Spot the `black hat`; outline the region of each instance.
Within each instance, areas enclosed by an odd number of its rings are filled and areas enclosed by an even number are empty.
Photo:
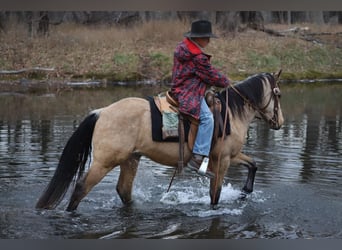
[[[214,34],[212,32],[211,22],[210,22],[206,20],[200,20],[192,22],[191,27],[191,31],[185,33],[184,36],[187,37],[209,37],[216,38],[218,37]]]

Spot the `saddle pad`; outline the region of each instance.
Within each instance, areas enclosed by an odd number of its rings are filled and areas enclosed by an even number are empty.
[[[179,122],[179,118],[177,113],[173,112],[169,112],[163,111],[162,114],[162,121],[163,125],[162,130],[163,139],[165,139],[169,137],[178,137],[179,135],[179,128],[178,130]]]
[[[157,106],[155,102],[153,97],[150,96],[146,98],[148,100],[150,104],[151,114],[151,119],[152,127],[151,125],[152,131],[152,139],[153,141],[164,142],[179,142],[179,137],[172,137],[164,139],[163,140],[162,129],[163,124],[162,119],[162,115]],[[187,141],[190,128],[190,124],[188,121],[184,120],[185,141]]]

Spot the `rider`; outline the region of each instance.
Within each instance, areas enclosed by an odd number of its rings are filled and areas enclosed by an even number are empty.
[[[184,34],[185,39],[178,44],[174,52],[174,63],[172,71],[172,78],[171,95],[178,101],[180,112],[190,116],[199,122],[198,130],[192,152],[192,156],[187,167],[198,172],[204,158],[209,156],[214,127],[214,121],[213,116],[204,98],[207,88],[211,86],[222,87],[227,87],[231,81],[210,64],[210,55],[206,54],[203,50],[209,43],[211,38],[218,38],[212,32],[211,22],[204,20],[198,20],[191,23],[191,30]],[[215,174],[208,170],[206,174],[212,178]]]

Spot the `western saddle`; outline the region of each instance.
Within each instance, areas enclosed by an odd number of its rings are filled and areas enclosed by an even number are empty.
[[[188,120],[190,123],[190,128],[188,136],[188,148],[192,151],[193,147],[196,137],[198,129],[199,121],[188,115],[181,113],[178,108],[180,104],[172,96],[170,91],[165,92],[154,97],[155,103],[161,113],[166,112],[172,112],[178,115],[178,133],[164,133],[162,137],[173,136],[173,137],[178,136],[179,138],[179,150],[178,173],[182,172],[184,165],[184,143],[185,139],[184,124],[184,120]],[[208,105],[214,117],[214,132],[212,142],[212,148],[217,141],[219,134],[220,128],[223,134],[225,130],[223,127],[223,119],[221,114],[222,106],[221,102],[219,98],[215,96],[215,90],[211,89],[207,91],[205,98]]]

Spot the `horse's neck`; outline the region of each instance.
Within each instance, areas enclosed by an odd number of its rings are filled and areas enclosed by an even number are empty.
[[[244,137],[247,133],[249,127],[251,123],[255,118],[256,114],[256,111],[246,104],[245,105],[243,111],[243,115],[235,115],[235,116],[231,121],[231,125],[232,125],[237,129],[237,133],[241,134],[242,137]],[[230,117],[232,117],[231,112],[230,113]]]

